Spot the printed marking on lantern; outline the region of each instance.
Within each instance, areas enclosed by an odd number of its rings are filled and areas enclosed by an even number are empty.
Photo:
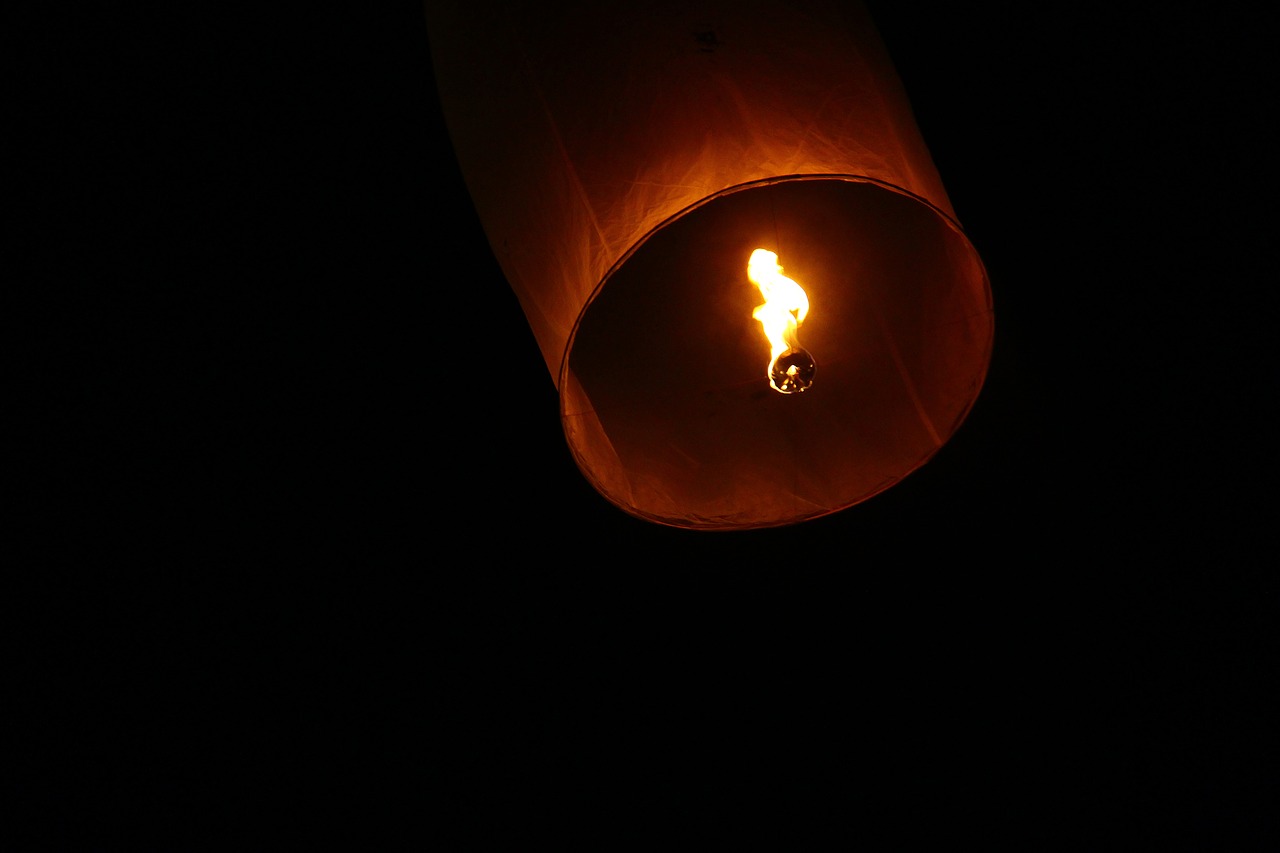
[[[801,393],[811,387],[816,371],[816,364],[811,354],[799,345],[797,333],[809,311],[809,301],[804,289],[796,282],[784,275],[776,253],[758,248],[752,253],[748,262],[747,273],[749,280],[756,285],[765,301],[754,309],[752,316],[761,323],[762,330],[770,346],[770,357],[766,371],[771,387],[783,394]]]

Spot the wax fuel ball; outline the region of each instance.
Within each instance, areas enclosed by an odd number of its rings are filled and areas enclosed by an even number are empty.
[[[802,348],[788,348],[773,361],[770,368],[770,384],[774,389],[786,394],[801,393],[812,386],[816,373],[816,362],[808,351]]]

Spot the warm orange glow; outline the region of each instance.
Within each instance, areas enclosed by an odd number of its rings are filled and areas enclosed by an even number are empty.
[[[816,367],[812,358],[798,343],[797,333],[809,310],[809,301],[804,289],[795,281],[783,275],[776,253],[763,249],[755,249],[749,260],[747,271],[749,280],[757,286],[766,302],[753,309],[753,317],[760,322],[771,349],[767,372],[772,388],[784,394],[799,393],[811,386]]]

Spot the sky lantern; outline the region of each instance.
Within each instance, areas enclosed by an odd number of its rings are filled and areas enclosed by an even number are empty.
[[[682,528],[737,529],[791,525],[843,510],[884,491],[927,462],[958,429],[980,392],[990,360],[994,323],[989,282],[982,261],[959,224],[881,39],[861,4],[828,0],[556,4],[431,0],[425,9],[440,99],[459,164],[496,259],[518,297],[558,392],[564,436],[582,473],[605,498],[638,518]]]

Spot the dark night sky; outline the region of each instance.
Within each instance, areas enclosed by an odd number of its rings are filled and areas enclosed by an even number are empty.
[[[32,280],[82,286],[27,330],[64,345],[35,364],[62,389],[35,411],[50,463],[30,498],[32,527],[54,517],[40,560],[57,616],[42,645],[59,663],[32,670],[50,697],[48,749],[70,750],[62,779],[39,791],[68,804],[58,824],[118,840],[160,832],[165,849],[203,849],[267,817],[273,833],[427,842],[463,826],[480,839],[673,837],[677,818],[693,818],[692,839],[741,824],[763,802],[805,828],[849,841],[886,824],[905,839],[951,833],[1022,851],[1059,839],[1171,832],[1195,845],[1274,821],[1275,744],[1263,689],[1275,686],[1274,506],[1267,491],[1275,378],[1259,367],[1272,340],[1252,259],[1269,237],[1251,208],[1266,115],[1254,79],[1263,69],[1246,21],[1192,9],[1121,15],[1109,4],[1045,6],[871,3],[952,201],[991,276],[997,320],[995,353],[984,392],[958,435],[924,468],[868,503],[796,528],[714,535],[656,527],[612,508],[577,472],[560,432],[555,388],[471,209],[435,99],[425,23],[416,3],[324,4],[230,21],[161,9],[58,20],[44,44],[58,99],[40,115],[58,133],[30,168],[46,185],[37,214],[56,214],[63,239]],[[108,25],[123,33],[89,69],[75,52]],[[456,280],[466,296],[439,307]]]

